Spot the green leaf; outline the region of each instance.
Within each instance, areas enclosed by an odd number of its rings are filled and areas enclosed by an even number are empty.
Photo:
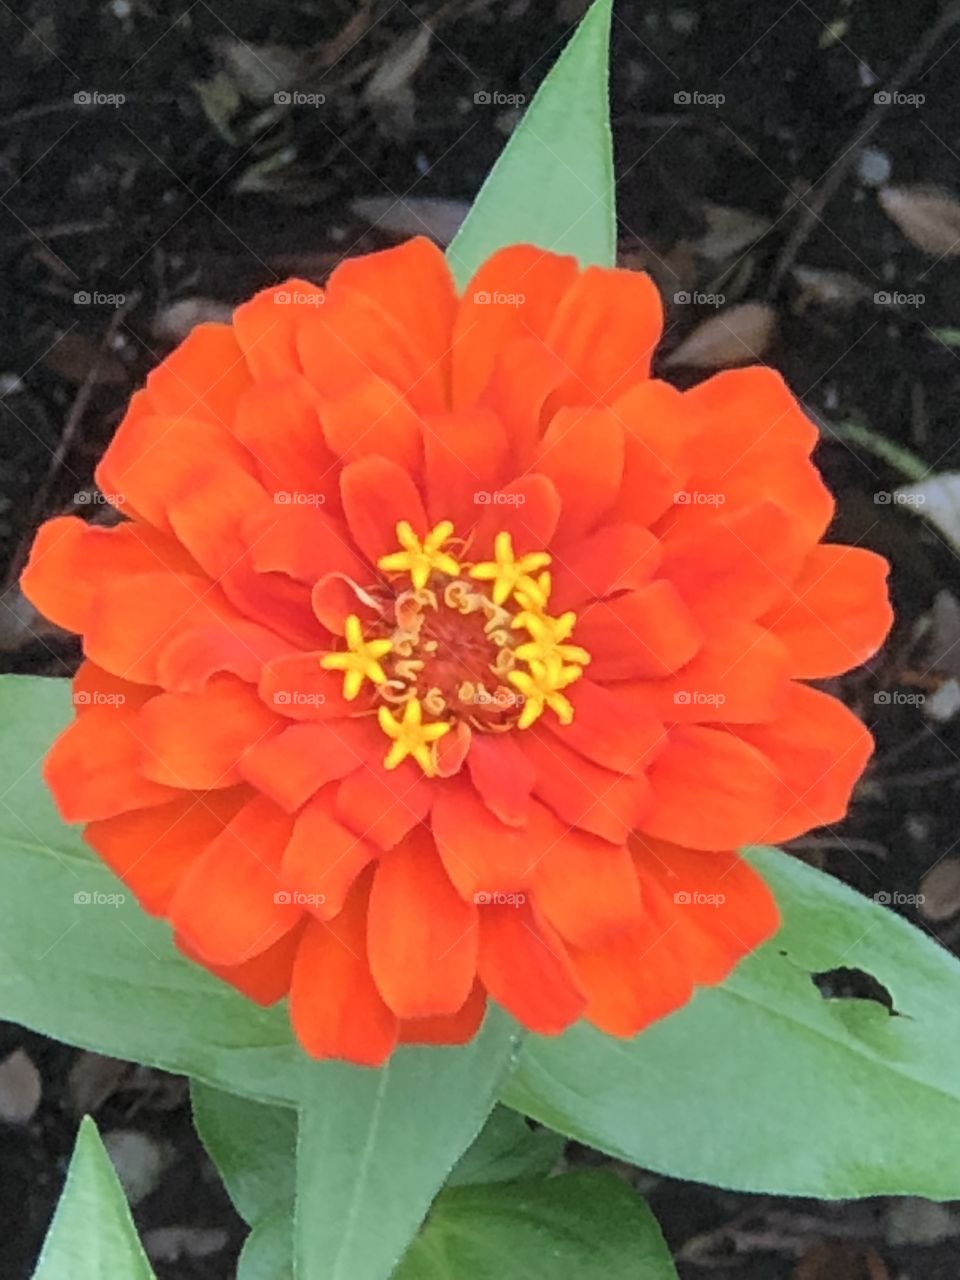
[[[447,1181],[447,1186],[497,1182],[548,1175],[557,1164],[566,1143],[564,1136],[546,1129],[534,1129],[516,1112],[498,1105],[491,1113],[483,1129],[452,1171]]]
[[[199,1136],[218,1169],[234,1206],[247,1223],[253,1225],[282,1205],[288,1212],[294,1198],[297,1133],[297,1115],[294,1109],[252,1101],[194,1081],[191,1085],[193,1120]]]
[[[502,246],[522,242],[574,256],[583,264],[610,266],[615,262],[616,228],[612,142],[609,120],[609,51],[611,0],[596,0],[542,85],[487,178],[464,223],[448,249],[448,260],[459,285],[463,286],[484,259]]]
[[[572,1137],[666,1174],[742,1190],[825,1197],[907,1194],[947,1200],[960,1197],[960,1148],[942,1137],[960,1130],[960,962],[894,913],[775,849],[749,851],[750,859],[771,885],[785,918],[782,930],[770,943],[744,961],[721,988],[700,991],[691,1004],[629,1042],[609,1038],[581,1025],[556,1040],[530,1038],[503,1095],[505,1102]],[[839,968],[859,969],[875,977],[892,995],[895,1017],[880,1002],[823,998],[810,976]]]
[[[122,1189],[91,1117],[85,1117],[81,1122],[65,1185],[34,1273],[34,1280],[102,1280],[106,1277],[121,1277],[125,1280],[154,1280],[154,1275],[139,1240]]]
[[[410,1242],[450,1169],[481,1128],[494,1103],[497,1091],[516,1051],[516,1027],[502,1011],[491,1008],[479,1035],[464,1047],[429,1047],[397,1053],[382,1069],[372,1071],[336,1063],[323,1064],[312,1073],[310,1091],[301,1105],[294,1251],[296,1280],[386,1280]]]
[[[53,739],[71,718],[70,685],[66,680],[0,676],[0,842],[5,888],[0,898],[0,1016],[69,1043],[178,1072],[239,1092],[295,1104],[309,1061],[293,1042],[284,1007],[262,1010],[176,952],[166,923],[145,916],[130,894],[83,843],[79,830],[62,824],[40,775],[40,764]]]
[[[253,1227],[245,1242],[238,1260],[236,1280],[293,1280],[293,1212],[292,1203],[275,1209]]]
[[[674,1280],[677,1276],[657,1224],[642,1200],[615,1175],[598,1172],[578,1172],[547,1180],[457,1188],[441,1193],[423,1230],[396,1271],[395,1280],[502,1280],[514,1277],[535,1280]]]

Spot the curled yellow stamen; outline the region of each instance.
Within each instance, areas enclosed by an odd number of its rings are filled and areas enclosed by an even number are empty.
[[[345,639],[348,649],[344,652],[334,652],[324,655],[319,662],[322,669],[344,672],[343,695],[346,700],[351,701],[358,697],[365,678],[378,685],[386,682],[387,676],[379,660],[390,652],[392,645],[389,639],[364,640],[361,621],[357,615],[348,615],[345,625]]]
[[[414,588],[421,590],[425,588],[432,572],[437,571],[456,577],[460,572],[460,565],[452,556],[442,550],[443,545],[452,535],[454,527],[451,521],[443,521],[437,524],[421,542],[408,522],[400,521],[396,527],[397,538],[403,550],[383,556],[378,561],[378,567],[387,572],[409,572]]]
[[[419,699],[412,697],[406,704],[401,718],[395,717],[386,706],[378,708],[378,721],[383,731],[393,742],[384,760],[384,767],[389,770],[396,769],[409,755],[419,764],[427,776],[434,776],[436,769],[435,755],[431,745],[451,730],[452,724],[448,722],[423,723],[423,709]]]
[[[538,582],[531,575],[551,563],[551,557],[544,552],[529,553],[517,558],[512,547],[512,539],[509,532],[502,531],[496,535],[494,546],[495,561],[477,563],[468,572],[474,579],[492,582],[492,598],[495,605],[503,605],[513,593],[520,589],[530,601],[539,601],[541,608],[547,601]]]

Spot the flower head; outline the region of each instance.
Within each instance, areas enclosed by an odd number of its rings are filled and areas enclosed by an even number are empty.
[[[288,996],[293,1027],[309,1054],[379,1064],[401,1041],[459,1043],[474,1035],[490,998],[534,1031],[553,1035],[583,1017],[610,1034],[630,1036],[724,975],[777,927],[777,911],[762,881],[734,851],[744,843],[785,840],[842,815],[872,747],[865,727],[837,701],[804,682],[839,674],[872,654],[889,626],[882,560],[862,549],[821,543],[834,506],[809,458],[817,434],[778,375],[763,367],[722,373],[683,393],[649,376],[649,355],[660,334],[660,299],[645,275],[595,268],[525,245],[495,253],[458,298],[441,253],[418,241],[340,265],[323,291],[300,280],[256,295],[226,324],[202,324],[156,368],[133,401],[97,472],[124,518],[110,528],[60,516],[40,529],[22,585],[37,608],[84,639],[75,720],[50,751],[45,774],[62,811],[150,911],[168,919],[185,953],[263,1004]]]

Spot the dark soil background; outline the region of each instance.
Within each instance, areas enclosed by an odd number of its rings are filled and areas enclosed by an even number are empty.
[[[897,485],[959,470],[960,310],[960,9],[924,0],[895,5],[886,0],[619,0],[614,24],[613,99],[623,264],[652,270],[670,302],[658,372],[686,383],[755,354],[782,369],[824,431],[818,458],[840,505],[833,537],[878,549],[891,558],[898,623],[885,651],[838,690],[876,732],[878,752],[845,823],[798,841],[797,853],[906,914],[950,948],[960,945],[960,571],[956,562],[960,497],[929,491],[923,503],[897,500]],[[339,259],[421,231],[445,243],[522,109],[498,95],[530,97],[586,6],[583,0],[287,0],[0,0],[0,606],[0,670],[67,673],[78,658],[75,642],[37,619],[14,585],[38,522],[69,509],[105,519],[91,474],[129,396],[153,364],[200,319],[220,316],[252,290],[292,272],[320,280]],[[83,1110],[93,1112],[126,1181],[140,1229],[162,1280],[230,1278],[243,1231],[191,1129],[184,1081],[82,1052],[0,1024],[0,1277],[21,1280],[30,1275]],[[827,1204],[732,1194],[623,1169],[650,1198],[687,1280],[954,1280],[960,1272],[960,1217],[953,1207],[898,1200]],[[597,1158],[571,1147],[571,1161]]]

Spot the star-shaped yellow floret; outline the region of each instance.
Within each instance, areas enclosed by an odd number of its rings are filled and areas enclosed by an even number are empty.
[[[542,571],[534,581],[534,590],[532,594],[519,585],[514,593],[514,599],[523,611],[540,614],[548,603],[552,585],[551,574],[547,571]]]
[[[453,533],[454,527],[451,521],[441,521],[421,541],[407,521],[400,521],[396,527],[397,538],[403,550],[383,556],[378,561],[378,567],[388,572],[409,572],[414,588],[419,590],[425,587],[432,572],[436,570],[451,576],[459,576],[460,566],[454,557],[442,550],[443,545]]]
[[[471,577],[492,582],[492,600],[497,605],[503,605],[513,593],[519,590],[530,603],[542,608],[546,603],[546,596],[540,583],[531,575],[550,564],[551,558],[549,554],[541,552],[529,553],[518,558],[514,554],[510,532],[502,531],[496,535],[494,546],[495,561],[477,563],[469,571]]]
[[[390,652],[392,645],[388,638],[365,641],[359,616],[350,615],[346,620],[345,629],[346,651],[326,654],[320,659],[320,666],[327,670],[344,671],[343,695],[346,700],[353,701],[360,692],[364,679],[368,679],[375,684],[383,684],[388,676],[378,660]]]
[[[518,729],[525,729],[531,726],[543,713],[548,708],[554,711],[562,725],[569,725],[574,717],[574,709],[567,698],[560,691],[580,678],[583,669],[576,666],[566,667],[534,661],[528,671],[511,671],[508,678],[524,699],[524,705],[517,723]]]
[[[540,662],[555,670],[565,662],[586,665],[590,660],[590,654],[580,646],[566,643],[572,632],[577,615],[571,610],[556,618],[525,611],[516,615],[512,623],[513,628],[524,628],[529,632],[531,640],[517,647],[515,653],[520,660],[531,663]]]
[[[451,730],[452,724],[443,722],[423,723],[423,710],[419,699],[412,697],[405,706],[402,718],[395,717],[385,705],[378,708],[378,721],[383,731],[393,742],[384,760],[384,767],[389,770],[396,769],[409,755],[419,764],[427,776],[433,776],[436,768],[432,744]]]

